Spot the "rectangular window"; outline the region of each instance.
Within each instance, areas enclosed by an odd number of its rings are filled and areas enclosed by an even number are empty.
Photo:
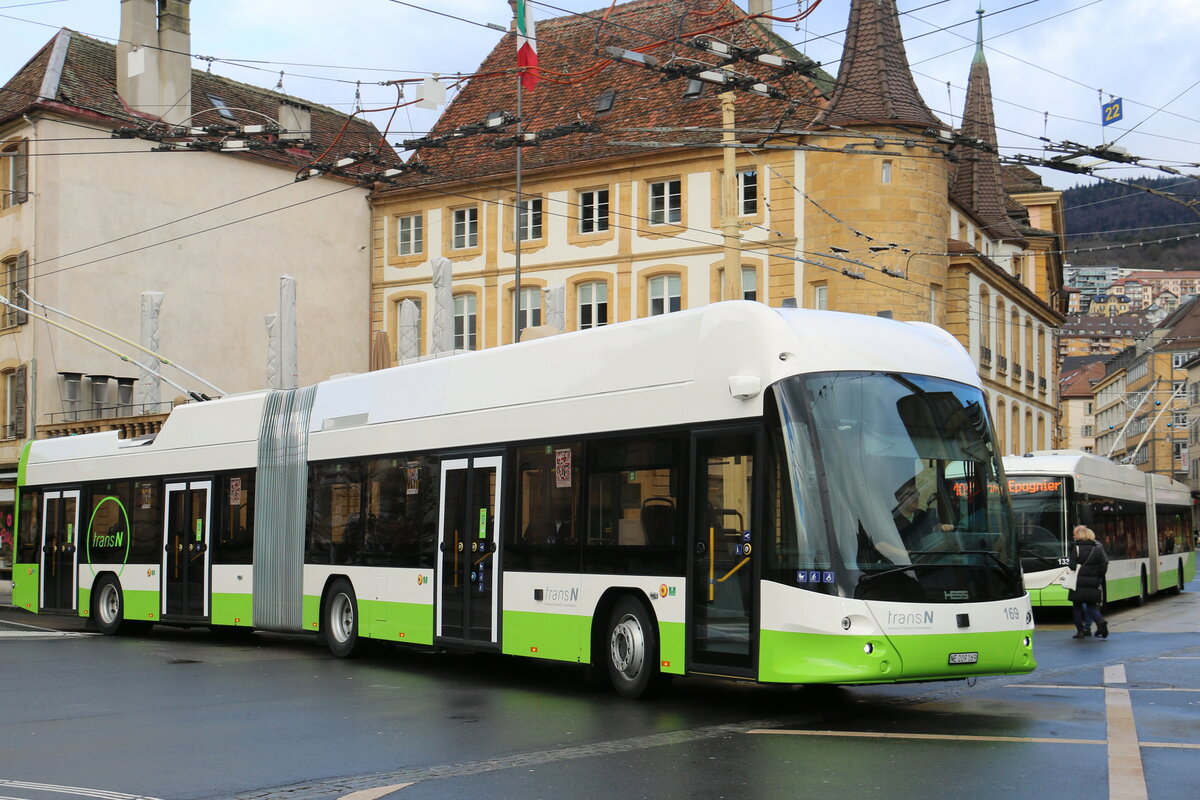
[[[542,238],[542,199],[538,198],[522,199],[517,203],[516,216],[516,222],[517,240],[522,241],[537,240]]]
[[[405,567],[426,567],[432,565],[436,538],[437,516],[427,511],[436,507],[440,464],[435,458],[416,456],[394,456],[367,461],[362,546],[360,556],[361,563],[374,566]]]
[[[821,310],[827,310],[827,285],[818,285],[814,287],[814,309]]]
[[[892,181],[893,161],[886,159],[882,161],[881,176],[881,184],[890,184]]]
[[[216,541],[213,550],[213,563],[228,564],[251,564],[253,551],[254,489],[255,472],[245,472],[219,478],[219,510],[215,514]]]
[[[758,214],[758,174],[756,170],[745,170],[737,172],[738,206],[738,215],[743,216],[752,216]]]
[[[682,218],[681,183],[679,179],[651,182],[649,186],[649,224],[654,225],[660,225],[680,222]]]
[[[528,327],[535,327],[542,324],[542,290],[536,287],[522,287],[520,294],[520,305],[519,310],[520,326],[522,330]]]
[[[0,277],[3,281],[4,295],[9,298],[14,305],[26,308],[28,301],[22,292],[27,291],[28,275],[28,256],[25,251],[16,256],[6,259],[2,263],[3,273]],[[4,306],[3,317],[3,327],[11,327],[27,323],[27,313],[11,306]]]
[[[0,145],[0,197],[0,209],[7,208],[24,203],[28,200],[28,158],[27,143],[23,140]]]
[[[680,479],[683,472],[681,441],[676,437],[658,436],[595,442],[589,449],[586,502],[587,524],[585,570],[591,572],[626,574],[680,574],[683,566],[685,513],[680,504]],[[624,555],[630,547],[645,548],[645,552],[635,557]]]
[[[607,325],[607,283],[603,281],[594,281],[580,284],[578,288],[578,309],[579,330]]]
[[[653,316],[681,310],[681,277],[675,274],[652,277],[648,282],[648,315]]]
[[[396,239],[397,255],[404,256],[420,254],[423,252],[423,216],[418,214],[398,216],[396,226]]]
[[[362,504],[363,485],[361,464],[356,461],[316,464],[310,466],[308,495],[305,562],[319,564],[359,565],[363,543]]]
[[[455,295],[453,299],[454,305],[454,348],[458,350],[477,350],[477,300],[476,295],[469,293]]]
[[[742,299],[753,301],[757,300],[757,274],[755,269],[751,267],[743,267],[741,271],[742,281]]]
[[[517,524],[506,556],[508,568],[550,572],[576,572],[580,570],[580,536],[583,526],[580,517],[584,475],[583,446],[577,443],[555,443],[521,448],[517,451],[518,473]]]
[[[473,207],[454,209],[452,213],[452,249],[458,249],[478,247],[478,207]]]
[[[932,324],[937,324],[941,301],[941,287],[937,285],[930,285],[929,290],[929,322]]]
[[[583,191],[579,193],[579,233],[584,234],[609,231],[609,189],[604,189]]]

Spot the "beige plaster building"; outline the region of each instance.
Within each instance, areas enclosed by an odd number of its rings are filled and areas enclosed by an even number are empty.
[[[173,400],[188,390],[213,395],[217,390],[167,366],[161,372],[180,386],[139,387],[140,367],[58,326],[63,324],[143,364],[151,358],[94,329],[31,304],[25,296],[139,343],[142,339],[142,292],[162,292],[156,350],[230,394],[267,386],[268,335],[264,317],[280,311],[281,275],[296,278],[298,368],[290,380],[308,384],[333,374],[367,369],[369,215],[366,189],[328,178],[295,183],[296,170],[314,157],[306,148],[327,147],[347,118],[337,112],[190,68],[188,3],[183,0],[106,0],[123,19],[120,49],[64,28],[52,37],[0,91],[0,256],[4,273],[2,296],[31,310],[0,309],[0,383],[3,435],[0,439],[0,516],[10,507],[18,460],[28,438],[115,427],[130,436],[154,431]],[[279,146],[238,154],[204,151],[152,152],[159,142],[112,136],[118,128],[153,135],[184,123],[191,126],[267,124]],[[357,150],[380,137],[372,125],[353,122],[337,147]],[[132,44],[140,44],[141,57],[131,57]]]
[[[546,324],[573,330],[741,297],[764,303],[875,314],[939,324],[958,336],[980,368],[1005,453],[1053,447],[1057,384],[1054,330],[1060,322],[1062,215],[1060,195],[1027,170],[1004,174],[996,156],[990,85],[980,32],[961,133],[952,131],[927,108],[912,80],[892,0],[851,2],[845,49],[836,80],[821,72],[756,19],[720,0],[635,1],[613,7],[599,39],[594,19],[571,16],[538,21],[538,34],[557,45],[540,50],[543,81],[524,97],[523,132],[553,132],[580,119],[596,128],[522,146],[522,190],[517,196],[513,132],[470,136],[416,155],[428,173],[373,195],[372,326],[389,337],[393,360],[431,353],[433,261],[442,257],[452,262],[455,348],[474,349],[513,342],[514,328]],[[512,33],[500,42],[446,111],[433,132],[444,136],[516,107]],[[717,64],[773,88],[783,100],[744,90],[719,94],[685,78],[663,81],[655,66]],[[628,63],[638,57],[582,58],[599,47],[623,49],[630,29],[642,31],[640,53],[656,60],[651,68]],[[405,299],[419,308],[419,353],[399,352],[399,325]],[[693,45],[712,38],[731,45],[742,57],[726,62]],[[703,12],[708,39],[687,34],[688,12]],[[791,60],[787,73],[756,62],[762,51]],[[517,230],[521,230],[519,294],[516,286]]]

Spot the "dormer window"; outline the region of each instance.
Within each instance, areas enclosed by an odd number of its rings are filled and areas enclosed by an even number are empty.
[[[611,111],[615,103],[616,92],[613,90],[607,90],[599,96],[596,102],[596,113],[602,113]]]

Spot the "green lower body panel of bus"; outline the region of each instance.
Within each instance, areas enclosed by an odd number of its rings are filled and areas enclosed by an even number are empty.
[[[158,591],[138,591],[122,590],[122,600],[124,605],[123,619],[133,621],[156,621],[160,618],[161,596]],[[79,605],[79,615],[83,617],[91,617],[91,590],[86,588],[80,588],[78,601]]]
[[[1073,605],[1068,598],[1066,589],[1056,583],[1041,589],[1029,589],[1028,592],[1032,606],[1036,608],[1043,607],[1068,607]]]
[[[503,634],[502,653],[580,663],[592,663],[591,642],[592,618],[580,615],[506,611],[503,616]],[[663,673],[683,675],[685,671],[685,629],[681,623],[659,622],[660,655],[660,668]]]
[[[433,645],[433,606],[422,604],[371,600],[358,598],[357,602],[358,616],[358,632],[360,637],[424,645]],[[303,598],[302,623],[304,629],[315,632],[320,629],[321,596],[306,594]]]
[[[212,624],[227,626],[252,626],[252,596],[248,593],[219,593],[213,592],[211,600],[210,620]]]
[[[35,564],[26,564],[14,563],[11,573],[13,585],[12,590],[12,605],[35,613],[39,611],[38,601],[39,597],[39,567]]]
[[[427,604],[366,600],[358,599],[360,634],[371,638],[412,644],[433,645],[434,614],[432,606]]]
[[[972,676],[1029,673],[1037,666],[1032,651],[1032,631],[1009,631],[982,633],[936,634],[883,637],[792,633],[764,630],[761,635],[759,681],[773,683],[812,684],[852,684],[949,679]],[[970,663],[951,663],[951,657],[976,658]]]

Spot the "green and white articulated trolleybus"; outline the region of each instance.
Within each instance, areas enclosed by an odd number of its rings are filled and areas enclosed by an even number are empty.
[[[176,407],[155,438],[121,440],[116,431],[32,442],[20,466],[19,539],[13,602],[30,610],[88,615],[107,634],[152,624],[242,626],[271,631],[321,633],[335,655],[350,656],[363,638],[588,664],[608,675],[622,696],[640,697],[675,675],[703,675],[784,684],[853,684],[954,679],[1034,670],[1031,604],[1022,584],[1015,532],[978,378],[965,352],[947,333],[929,325],[736,301],[331,380],[302,389],[253,393]],[[953,479],[975,488],[957,494]]]
[[[1067,594],[1061,583],[1067,571],[1073,527],[1083,523],[1093,530],[1110,559],[1104,589],[1106,602],[1129,599],[1140,605],[1158,591],[1180,592],[1196,572],[1189,487],[1166,476],[1142,472],[1131,466],[1118,465],[1102,457],[1080,451],[1060,450],[1004,457],[1004,465],[1017,526],[1026,586],[1034,606],[1070,606]]]

